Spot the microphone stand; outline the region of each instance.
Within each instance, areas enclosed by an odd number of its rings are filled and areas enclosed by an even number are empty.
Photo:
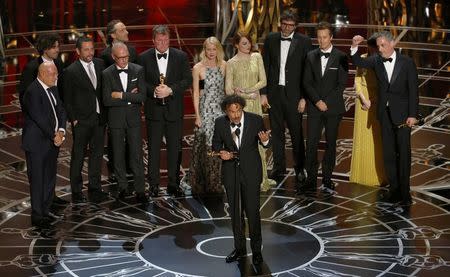
[[[240,167],[240,150],[241,144],[240,146],[241,141],[240,136],[240,131],[239,126],[234,132],[237,137],[237,154],[234,158],[235,166],[235,186],[236,190],[235,195],[235,201],[237,201],[237,207],[238,219],[237,226],[236,226],[239,234],[244,236],[244,248],[246,248],[245,246],[246,242],[245,237],[245,233],[243,233],[243,227],[242,225],[246,223],[243,219],[242,210],[241,195],[240,172],[239,165]]]

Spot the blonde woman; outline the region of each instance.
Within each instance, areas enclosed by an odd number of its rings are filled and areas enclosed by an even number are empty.
[[[224,60],[224,54],[222,46],[219,40],[215,37],[208,37],[203,44],[203,49],[200,55],[200,62],[194,65],[192,73],[193,77],[193,104],[195,112],[195,122],[194,139],[192,151],[192,158],[189,173],[189,181],[193,194],[214,193],[223,193],[223,188],[221,184],[220,171],[221,160],[217,157],[210,157],[206,154],[211,150],[211,145],[214,128],[214,122],[217,117],[223,114],[220,105],[224,96],[224,80],[226,63]]]
[[[236,94],[244,98],[246,101],[245,111],[254,113],[263,116],[259,90],[266,86],[266,76],[263,62],[261,54],[252,51],[252,45],[250,36],[241,32],[237,32],[233,39],[233,43],[237,50],[236,55],[227,62],[226,71],[226,84],[225,86],[226,94]],[[261,145],[259,149],[262,161],[263,171],[263,180],[261,186],[261,191],[268,191],[271,185],[276,185],[275,181],[268,178],[266,161],[265,150]]]

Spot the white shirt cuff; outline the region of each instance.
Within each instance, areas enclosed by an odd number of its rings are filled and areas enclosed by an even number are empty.
[[[350,48],[351,52],[351,56],[353,56],[358,50],[358,46],[354,47],[352,47]]]
[[[264,142],[262,142],[263,147],[264,146],[267,146],[269,142],[269,140],[268,140]]]

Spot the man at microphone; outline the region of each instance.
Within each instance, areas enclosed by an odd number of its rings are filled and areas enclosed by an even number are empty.
[[[269,146],[270,131],[265,130],[262,117],[255,114],[243,111],[246,102],[242,97],[235,95],[228,95],[220,105],[226,115],[216,118],[212,143],[212,150],[219,155],[222,160],[222,178],[225,188],[230,209],[235,249],[226,258],[227,264],[236,261],[247,256],[244,221],[242,217],[245,213],[248,221],[252,252],[253,256],[252,260],[256,273],[260,273],[263,260],[261,252],[262,239],[261,234],[260,211],[260,184],[262,180],[262,166],[257,143],[261,143],[265,148]]]

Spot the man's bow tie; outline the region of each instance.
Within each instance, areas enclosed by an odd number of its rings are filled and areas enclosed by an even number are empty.
[[[163,58],[167,59],[167,53],[163,53],[161,54],[157,53],[157,58],[160,59],[163,57]]]
[[[292,41],[292,38],[288,37],[288,38],[281,37],[281,41]]]
[[[237,128],[241,127],[241,123],[237,123],[237,124],[233,122],[230,123],[231,127],[235,128],[233,127],[239,127]]]
[[[327,53],[320,51],[320,56],[324,56],[325,58],[329,58],[329,57],[331,53],[329,52]]]
[[[128,74],[128,69],[117,69],[117,70],[119,74],[123,72],[127,74]]]
[[[392,62],[393,59],[391,58],[382,58],[382,61],[385,62]]]

